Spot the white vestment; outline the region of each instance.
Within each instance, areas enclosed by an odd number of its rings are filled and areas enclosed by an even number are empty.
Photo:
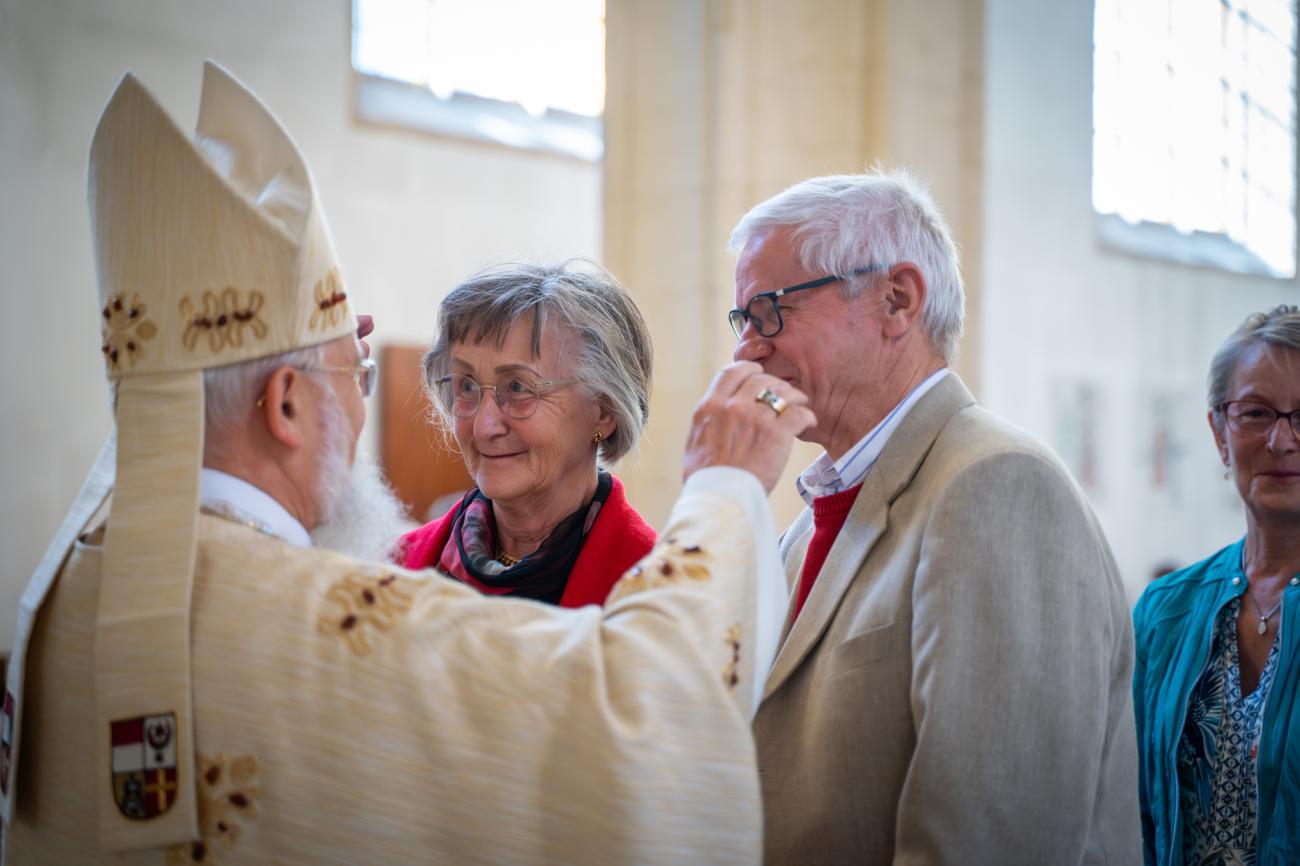
[[[187,844],[117,855],[123,863],[757,863],[761,856],[761,807],[749,724],[764,677],[755,677],[756,571],[775,535],[755,535],[753,521],[772,523],[759,486],[749,474],[723,468],[696,474],[687,485],[657,547],[616,586],[606,606],[565,610],[525,600],[490,598],[432,572],[415,573],[289,544],[230,520],[202,517],[193,592],[191,669],[196,767],[147,766],[137,778],[148,809],[160,809],[175,795],[170,785],[197,785],[200,837]],[[129,777],[135,768],[99,768],[91,703],[96,604],[103,550],[101,524],[77,540],[39,613],[26,654],[25,735],[17,768],[15,821],[6,834],[7,863],[104,863],[97,834],[97,785]],[[784,582],[779,572],[765,579],[779,621]],[[139,652],[150,653],[150,634],[139,634]]]

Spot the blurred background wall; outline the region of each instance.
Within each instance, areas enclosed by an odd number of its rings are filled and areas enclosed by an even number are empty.
[[[1224,475],[1206,420],[1205,382],[1212,353],[1248,313],[1281,303],[1300,304],[1300,282],[1290,279],[1232,274],[1216,268],[1187,266],[1120,252],[1101,242],[1089,195],[1092,177],[1093,52],[1091,4],[986,0],[982,230],[981,400],[987,406],[1045,439],[1064,457],[1084,487],[1105,529],[1133,599],[1160,565],[1187,565],[1236,539],[1245,529],[1239,497]]]
[[[734,345],[724,317],[732,303],[727,233],[749,206],[809,175],[904,163],[929,183],[962,249],[968,292],[968,328],[957,369],[984,404],[1046,440],[1064,456],[1097,508],[1134,598],[1159,563],[1188,563],[1233,540],[1244,528],[1236,498],[1223,478],[1204,420],[1204,377],[1212,350],[1249,311],[1300,299],[1297,280],[1235,274],[1119,252],[1101,241],[1092,202],[1093,6],[1067,0],[608,0],[603,160],[360,119],[351,56],[352,6],[345,0],[201,3],[196,0],[0,0],[0,288],[5,302],[0,381],[0,650],[11,642],[16,601],[109,428],[85,210],[85,157],[97,116],[123,71],[133,69],[186,129],[194,123],[203,58],[217,59],[257,92],[292,132],[315,175],[357,309],[376,314],[378,345],[428,341],[438,301],[451,286],[487,261],[584,255],[603,261],[637,294],[655,333],[657,364],[651,423],[640,456],[619,468],[634,504],[659,524],[680,487],[680,450],[694,403]],[[799,507],[788,482],[817,452],[804,445],[773,500],[781,526]]]

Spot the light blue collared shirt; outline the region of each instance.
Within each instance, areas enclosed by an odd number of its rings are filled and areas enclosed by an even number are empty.
[[[950,371],[942,367],[917,386],[887,414],[885,418],[844,454],[838,461],[833,461],[825,452],[796,478],[796,489],[808,506],[812,507],[814,499],[843,491],[860,484],[882,451],[888,439],[914,404]]]

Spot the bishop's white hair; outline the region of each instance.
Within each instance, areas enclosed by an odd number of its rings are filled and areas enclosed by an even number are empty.
[[[205,370],[205,454],[220,455],[228,432],[248,422],[272,372],[284,366],[296,367],[321,385],[320,423],[325,445],[317,466],[316,491],[320,525],[310,528],[315,544],[368,561],[386,561],[400,535],[416,526],[407,518],[405,506],[392,492],[376,462],[358,445],[354,461],[348,462],[352,439],[349,423],[335,392],[314,368],[324,365],[328,343],[263,358]]]
[[[349,463],[349,451],[352,440],[349,423],[337,396],[327,388],[321,407],[321,427],[325,444],[318,468],[317,493],[321,522],[310,531],[314,544],[360,559],[370,561],[388,561],[395,551],[401,535],[417,526],[408,519],[406,508],[387,483],[378,465],[358,442],[354,460]]]
[[[327,343],[266,357],[204,370],[205,432],[205,454],[221,454],[226,434],[247,422],[266,386],[267,381],[275,370],[287,366],[305,370],[324,364]]]

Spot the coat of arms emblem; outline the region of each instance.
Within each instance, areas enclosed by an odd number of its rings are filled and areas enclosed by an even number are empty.
[[[112,777],[115,800],[120,812],[129,819],[146,820],[164,814],[177,799],[176,722],[174,712],[111,722],[112,752]]]

